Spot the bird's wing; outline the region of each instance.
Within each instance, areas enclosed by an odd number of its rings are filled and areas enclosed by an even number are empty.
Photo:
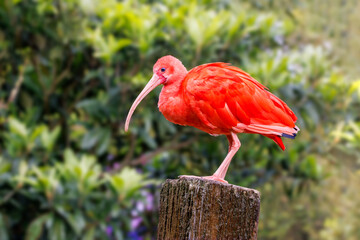
[[[258,82],[247,73],[236,67],[223,63],[212,63],[199,66],[191,70],[184,80],[182,86],[184,97],[202,124],[199,128],[213,134],[223,134],[230,131],[238,132],[259,133],[265,135],[273,135],[282,136],[282,134],[293,136],[297,131],[294,123],[297,119],[295,115],[285,103],[267,90],[267,88]]]

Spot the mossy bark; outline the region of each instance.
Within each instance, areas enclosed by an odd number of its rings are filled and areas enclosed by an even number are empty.
[[[160,197],[160,213],[157,238],[160,240],[167,239],[171,240],[182,239],[232,239],[253,240],[257,239],[257,232],[260,208],[260,193],[256,190],[204,179],[188,177],[174,180],[166,180],[162,187]]]

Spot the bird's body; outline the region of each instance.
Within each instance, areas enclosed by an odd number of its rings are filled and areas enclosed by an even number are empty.
[[[261,134],[276,140],[279,145],[283,148],[281,138],[276,138],[283,134],[292,135],[296,133],[295,125],[296,117],[286,104],[270,92],[262,85],[245,72],[237,68],[224,63],[211,63],[196,67],[187,73],[179,86],[175,88],[164,87],[160,95],[159,104],[159,109],[168,120],[177,124],[192,126],[213,135],[228,135],[232,132],[239,133],[256,133]]]
[[[130,118],[135,108],[145,95],[158,85],[164,84],[159,99],[158,107],[167,120],[177,124],[195,127],[212,135],[226,135],[230,144],[229,152],[223,163],[215,174],[207,178],[223,181],[230,161],[240,146],[240,142],[237,137],[236,133],[254,133],[261,134],[272,139],[284,150],[285,148],[280,137],[294,138],[299,128],[295,126],[296,116],[284,102],[268,91],[266,87],[259,83],[247,73],[236,67],[221,62],[205,64],[194,68],[188,72],[179,60],[171,56],[166,56],[159,59],[154,66],[154,75],[152,79],[135,101],[129,113],[126,125],[127,129]]]

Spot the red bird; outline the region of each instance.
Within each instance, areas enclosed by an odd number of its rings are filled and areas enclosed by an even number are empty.
[[[283,101],[268,91],[268,89],[253,78],[249,74],[238,68],[222,62],[211,63],[198,66],[188,72],[180,60],[172,56],[164,56],[157,61],[153,68],[153,75],[151,79],[133,103],[127,117],[124,130],[127,131],[131,117],[136,107],[147,94],[159,85],[163,84],[164,86],[160,94],[158,106],[165,118],[175,124],[193,126],[212,135],[226,135],[229,142],[229,150],[227,156],[214,174],[205,178],[223,182],[229,165],[233,157],[241,145],[237,133],[257,133],[272,139],[284,150],[284,146],[281,137],[285,137],[294,139],[299,129],[295,124],[297,117]]]

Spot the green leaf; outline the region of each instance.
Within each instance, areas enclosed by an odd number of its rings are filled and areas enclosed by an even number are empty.
[[[135,191],[148,184],[154,183],[157,181],[146,180],[146,175],[139,173],[134,169],[127,167],[125,167],[121,172],[114,175],[107,175],[107,178],[111,185],[116,191],[118,193],[119,197],[124,198],[132,196],[135,192]]]
[[[45,222],[46,222],[51,219],[52,215],[51,213],[46,213],[48,214],[44,214],[36,218],[31,222],[26,231],[25,238],[27,240],[38,240],[40,237],[42,235]]]
[[[11,168],[11,164],[10,163],[5,161],[5,160],[1,155],[0,157],[0,175],[1,175],[8,172]]]
[[[87,230],[81,239],[84,240],[91,240],[95,239],[95,227],[93,226],[87,229]]]
[[[21,161],[19,165],[19,175],[24,176],[25,176],[29,168],[27,162],[25,161]]]
[[[125,47],[130,45],[133,42],[129,39],[123,38],[122,39],[118,39],[116,42],[116,44],[114,50],[114,51],[118,51]]]
[[[55,222],[50,230],[48,234],[50,240],[62,240],[67,239],[66,236],[65,227],[64,222],[58,219],[55,219]]]
[[[350,95],[351,94],[355,92],[357,92],[357,93],[360,98],[360,80],[356,80],[358,81],[354,81],[351,85],[351,86],[348,91]]]
[[[74,214],[70,214],[68,211],[62,210],[62,213],[64,217],[77,235],[79,236],[83,230],[85,226],[85,221],[84,217],[80,211],[76,211]]]
[[[43,145],[48,152],[51,152],[54,146],[56,141],[59,136],[61,128],[58,125],[54,130],[50,132],[47,127],[41,134],[41,140]]]
[[[0,239],[3,240],[8,240],[9,238],[6,227],[4,219],[3,214],[0,213]]]
[[[108,175],[107,174],[108,179],[112,186],[112,187],[118,191],[122,191],[121,190],[124,186],[124,181],[122,177],[117,175],[112,176]]]
[[[109,146],[111,139],[111,134],[110,130],[106,128],[107,129],[103,129],[102,132],[101,136],[99,140],[99,142],[96,153],[99,155],[104,154],[105,152]]]
[[[42,125],[38,126],[32,131],[28,140],[30,142],[34,142],[38,136],[44,132],[45,131],[47,131],[47,127],[45,125]]]
[[[28,174],[29,169],[28,165],[26,161],[21,161],[18,168],[18,175],[15,175],[13,178],[17,184],[18,186],[22,186],[24,182],[26,182],[29,180],[26,178],[27,172]]]
[[[25,125],[18,120],[14,118],[10,117],[8,121],[9,125],[10,131],[20,136],[24,139],[27,139],[28,135],[28,130]]]
[[[65,161],[68,165],[75,165],[78,161],[78,159],[74,153],[71,149],[67,148],[64,153],[64,157]]]
[[[85,134],[82,140],[81,144],[81,148],[88,150],[94,147],[95,145],[101,137],[102,131],[101,133],[101,129],[97,128],[95,129],[93,129]]]

